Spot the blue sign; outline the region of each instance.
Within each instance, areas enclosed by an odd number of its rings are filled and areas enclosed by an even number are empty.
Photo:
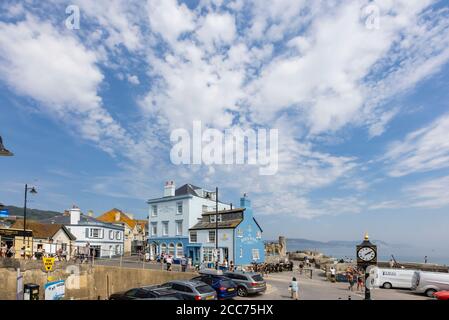
[[[1,209],[0,212],[0,217],[9,217],[9,209]]]
[[[64,298],[65,294],[65,283],[64,279],[59,281],[49,282],[45,284],[44,289],[45,287],[45,300],[61,300]]]

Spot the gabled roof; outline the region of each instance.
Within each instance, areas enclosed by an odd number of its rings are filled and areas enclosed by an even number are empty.
[[[26,223],[26,230],[32,230],[33,238],[48,239],[52,239],[57,232],[61,229],[66,233],[70,240],[76,240],[76,238],[64,225],[60,224],[53,224],[43,223],[31,220]],[[23,229],[24,224],[22,219],[15,221],[15,223],[10,227],[18,229]]]
[[[114,208],[110,210],[100,216],[96,218],[100,221],[101,221],[109,223],[123,223],[127,224],[132,230],[136,225],[137,224],[136,220],[130,218],[130,217],[120,210],[116,208]],[[116,217],[116,213],[120,213],[120,218],[117,222]]]
[[[202,196],[195,191],[196,190],[202,189],[199,187],[195,186],[191,184],[186,184],[180,187],[175,190],[175,196],[188,195],[193,195],[199,197],[201,197]]]

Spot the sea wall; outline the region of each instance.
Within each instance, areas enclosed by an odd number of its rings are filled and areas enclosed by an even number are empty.
[[[135,287],[158,284],[177,279],[190,279],[198,274],[190,272],[175,272],[171,271],[127,268],[123,268],[112,266],[98,266],[71,264],[58,264],[54,270],[48,274],[40,268],[29,268],[21,270],[23,278],[23,283],[33,283],[39,285],[40,289],[40,299],[44,299],[44,286],[47,282],[49,276],[51,281],[61,280],[65,280],[65,299],[85,300],[100,299],[106,299],[112,293],[126,290]],[[0,300],[11,300],[16,299],[17,283],[16,285],[17,271],[15,268],[4,267],[0,269]]]

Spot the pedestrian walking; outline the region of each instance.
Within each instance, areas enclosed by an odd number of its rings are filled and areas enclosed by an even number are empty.
[[[295,300],[298,300],[299,296],[299,285],[297,280],[296,277],[293,277],[291,282],[290,283],[289,289],[291,293],[291,298]]]
[[[363,271],[359,271],[357,274],[357,291],[362,291],[364,287],[364,276],[362,272]]]
[[[349,286],[349,291],[355,291],[353,290],[354,288],[354,275],[352,270],[350,268],[347,272],[347,279]]]
[[[32,256],[32,252],[30,246],[26,246],[28,247],[25,249],[26,258],[30,260],[31,260]]]
[[[188,261],[187,260],[185,256],[184,255],[181,259],[181,264],[182,272],[186,272],[187,264]]]
[[[336,270],[334,266],[331,266],[330,270],[331,278],[331,282],[334,282],[332,283],[336,282]]]
[[[172,257],[170,254],[166,259],[167,271],[171,271],[172,261],[173,263]]]
[[[15,258],[15,254],[16,252],[14,246],[11,246],[8,251],[7,256],[11,258]]]
[[[230,264],[230,271],[233,272],[234,270],[234,263],[231,259]]]

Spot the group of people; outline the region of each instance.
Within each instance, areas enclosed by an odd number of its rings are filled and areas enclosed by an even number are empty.
[[[12,246],[8,248],[7,244],[4,242],[2,242],[0,246],[0,257],[7,258],[13,258],[15,255],[15,250],[14,246]]]
[[[258,272],[259,272],[266,275],[270,273],[276,273],[286,271],[293,271],[294,266],[292,261],[288,261],[290,262],[269,263],[253,263],[251,266],[251,271]]]
[[[351,266],[347,268],[346,273],[346,278],[348,282],[349,286],[349,291],[354,291],[354,287],[356,283],[357,284],[356,291],[360,291],[364,289],[364,271]]]

